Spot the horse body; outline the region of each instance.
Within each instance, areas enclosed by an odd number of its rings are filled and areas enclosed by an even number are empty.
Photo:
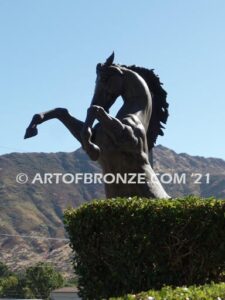
[[[130,120],[134,118],[130,116],[130,119],[123,124],[128,124],[128,128],[123,129],[122,131],[118,130],[113,132],[113,136],[108,134],[100,124],[97,124],[94,129],[94,138],[93,142],[97,144],[100,148],[100,153],[98,160],[102,168],[103,174],[107,176],[111,174],[116,175],[120,174],[122,178],[126,178],[126,182],[113,182],[105,183],[105,192],[107,197],[111,198],[119,196],[122,197],[137,196],[151,198],[169,198],[157,178],[149,162],[148,155],[148,151],[145,131],[141,123],[137,126],[138,122],[135,122],[135,127],[131,126]],[[132,129],[128,130],[130,126]],[[140,176],[142,178],[140,183]],[[133,176],[134,179],[130,181]]]
[[[155,175],[153,170],[150,165],[148,157],[149,149],[156,137],[160,128],[160,122],[153,124],[153,133],[150,132],[151,142],[150,144],[147,134],[151,120],[158,121],[153,109],[153,97],[147,81],[133,68],[113,64],[114,55],[111,55],[104,64],[98,64],[96,69],[97,73],[96,85],[94,95],[90,106],[88,110],[85,122],[82,122],[69,115],[68,111],[64,109],[58,109],[45,113],[39,114],[34,116],[26,132],[25,138],[33,136],[37,134],[37,130],[36,126],[52,118],[58,118],[82,144],[82,146],[92,160],[96,160],[100,163],[104,175],[110,174],[115,176],[120,175],[124,178],[127,176],[126,182],[105,182],[105,191],[108,198],[120,196],[122,197],[137,196],[152,198],[169,198]],[[111,117],[108,112],[110,108],[116,100],[118,96],[122,96],[123,104],[115,118]],[[135,180],[130,181],[131,174],[135,175]],[[142,183],[138,182],[140,174],[142,177]],[[94,122],[97,118],[98,122],[93,128]]]

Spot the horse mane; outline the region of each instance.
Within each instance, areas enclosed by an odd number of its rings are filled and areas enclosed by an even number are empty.
[[[166,100],[167,92],[162,88],[162,84],[158,76],[154,73],[154,69],[150,70],[142,67],[138,67],[134,65],[128,66],[122,65],[121,67],[128,69],[137,73],[144,79],[148,86],[152,97],[152,114],[149,123],[148,129],[146,134],[147,138],[148,146],[149,150],[153,148],[158,136],[159,135],[163,136],[164,134],[163,129],[166,128],[162,125],[166,123],[169,115],[168,110],[169,105]]]

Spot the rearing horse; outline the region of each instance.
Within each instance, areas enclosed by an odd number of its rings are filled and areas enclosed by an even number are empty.
[[[107,198],[120,196],[123,197],[136,196],[152,198],[169,198],[153,171],[148,158],[149,150],[151,151],[158,135],[163,135],[162,128],[164,128],[161,123],[166,123],[168,115],[168,105],[166,101],[166,93],[162,88],[159,79],[152,70],[131,66],[130,67],[113,64],[114,57],[114,53],[102,64],[98,64],[96,68],[97,75],[95,91],[91,104],[87,112],[85,123],[71,116],[67,110],[63,108],[59,108],[43,113],[34,115],[24,137],[27,138],[37,135],[37,125],[54,118],[59,119],[69,130],[76,139],[81,143],[83,148],[92,160],[98,161],[102,168],[104,174],[119,174],[123,176],[125,174],[140,174],[144,175],[144,182],[119,182],[105,183],[105,190]],[[109,114],[109,110],[118,97],[121,96],[124,102],[114,119]],[[98,122],[93,128],[94,122],[97,118]]]

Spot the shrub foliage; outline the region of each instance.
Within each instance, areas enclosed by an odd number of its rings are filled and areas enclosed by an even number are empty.
[[[110,298],[110,300],[149,300],[147,299],[156,300],[211,300],[220,300],[225,299],[225,283],[211,283],[213,284],[208,284],[200,286],[180,287],[174,288],[168,287],[164,287],[158,291],[152,290],[135,295],[127,295],[122,297],[116,298]]]
[[[134,198],[130,199],[122,198],[94,201],[77,209],[68,209],[65,213],[65,225],[70,238],[72,248],[74,252],[74,267],[77,274],[80,293],[83,299],[98,299],[119,296],[129,293],[136,293],[153,289],[158,289],[165,285],[179,286],[197,284],[202,284],[212,281],[220,281],[225,268],[225,200],[205,199],[190,196],[182,199],[164,200],[157,200]]]

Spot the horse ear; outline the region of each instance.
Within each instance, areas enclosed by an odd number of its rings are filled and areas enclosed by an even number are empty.
[[[109,56],[104,64],[105,66],[109,66],[113,64],[115,53],[114,55],[114,50],[113,53]]]

